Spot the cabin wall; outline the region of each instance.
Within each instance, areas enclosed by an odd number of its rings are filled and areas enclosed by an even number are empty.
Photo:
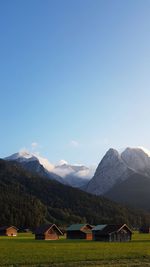
[[[86,236],[86,240],[92,240],[93,238],[93,237],[92,233],[87,233]]]
[[[122,242],[131,241],[131,234],[129,233],[118,233],[117,236],[117,240],[116,241]]]
[[[96,232],[93,232],[93,240],[96,241],[111,242],[126,242],[131,240],[131,233],[117,233],[117,232],[115,233],[103,235],[99,234],[101,233],[97,231],[98,232],[94,231]]]
[[[45,236],[45,240],[55,240],[59,239],[59,236],[54,232],[52,233],[46,233]]]
[[[37,234],[35,235],[35,239],[40,240],[55,240],[59,239],[59,236],[55,233],[51,234],[48,233],[44,234]]]
[[[17,236],[17,230],[13,228],[10,228],[6,230],[6,235],[9,236]]]
[[[17,236],[17,230],[14,228],[10,228],[8,229],[7,229],[0,231],[0,236]]]
[[[86,239],[86,234],[80,231],[67,231],[67,239]]]
[[[101,235],[99,231],[93,231],[93,235],[91,236],[93,236],[93,240],[96,241],[109,242],[109,236],[107,235]]]

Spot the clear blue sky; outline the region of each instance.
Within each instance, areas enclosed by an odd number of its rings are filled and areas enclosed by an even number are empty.
[[[150,125],[149,121],[150,115],[150,0],[145,0],[43,0],[0,0],[0,7],[0,132],[0,157],[4,157],[24,148],[38,150],[42,156],[46,156],[52,163],[64,159],[72,163],[80,163],[89,164],[98,163],[107,149],[111,147],[118,149],[128,146],[143,146],[150,149]]]

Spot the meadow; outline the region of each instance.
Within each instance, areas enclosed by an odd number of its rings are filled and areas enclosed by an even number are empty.
[[[109,243],[99,242],[80,240],[67,240],[63,238],[59,240],[55,241],[41,241],[35,240],[33,234],[20,234],[16,237],[0,237],[0,266],[9,266],[13,267],[20,266],[24,267],[27,266],[36,266],[40,267],[54,266],[59,267],[92,266],[96,267],[101,266],[122,267],[129,266],[127,267],[142,266],[150,266],[150,234],[142,234],[134,233],[133,237],[131,242],[123,243]]]

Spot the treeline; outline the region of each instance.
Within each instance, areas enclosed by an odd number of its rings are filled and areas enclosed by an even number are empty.
[[[55,181],[36,175],[34,175],[26,171],[17,163],[0,160],[0,225],[16,225],[17,227],[34,228],[42,223],[49,222],[64,226],[73,223],[87,222],[94,225],[108,223],[126,223],[131,226],[139,226],[143,224],[150,223],[150,214],[143,211],[137,211],[126,208],[102,197],[94,196],[71,187],[63,185]]]

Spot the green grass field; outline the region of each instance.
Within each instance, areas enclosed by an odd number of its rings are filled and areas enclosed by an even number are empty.
[[[18,237],[0,237],[0,266],[9,266],[13,267],[18,266],[58,266],[63,267],[67,266],[71,267],[78,266],[78,267],[83,266],[92,266],[96,267],[101,266],[109,266],[114,267],[129,266],[150,266],[150,234],[141,234],[135,233],[131,242],[125,243],[109,243],[79,240],[69,240],[61,239],[57,241],[42,241],[34,240],[34,236],[30,234],[19,234]]]

